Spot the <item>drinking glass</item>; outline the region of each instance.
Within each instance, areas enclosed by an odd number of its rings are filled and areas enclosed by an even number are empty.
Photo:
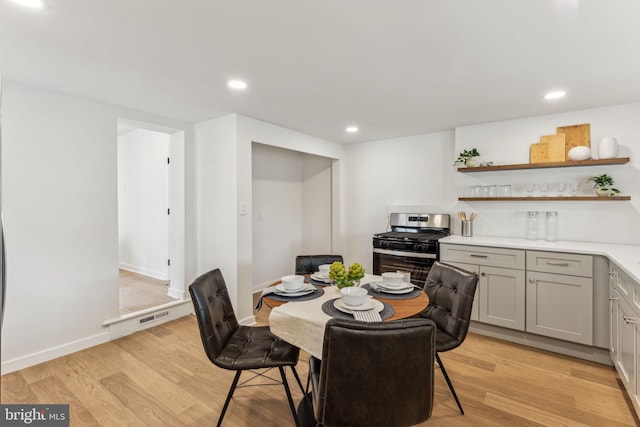
[[[527,222],[527,232],[526,236],[527,240],[537,240],[538,236],[538,211],[528,211]]]
[[[530,197],[532,197],[535,189],[535,184],[530,183],[526,185],[527,196]]]
[[[547,212],[547,227],[546,240],[554,242],[558,240],[558,212],[554,212],[550,211],[551,212]]]
[[[500,197],[511,197],[512,195],[512,189],[511,185],[503,185],[501,186],[500,187]]]
[[[489,191],[489,197],[496,197],[497,195],[497,186],[495,185],[490,185],[489,188],[488,193]]]
[[[538,188],[541,194],[541,197],[545,197],[548,189],[548,184],[538,184]]]
[[[559,183],[557,184],[558,194],[560,196],[564,196],[567,189],[567,184],[565,183]]]

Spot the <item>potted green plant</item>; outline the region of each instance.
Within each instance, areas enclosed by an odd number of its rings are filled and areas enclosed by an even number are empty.
[[[587,182],[593,182],[595,190],[597,195],[602,197],[609,196],[616,196],[621,191],[613,187],[614,182],[613,178],[606,174],[601,175],[588,178]]]
[[[463,150],[459,155],[457,159],[454,164],[454,166],[460,164],[464,164],[468,167],[472,167],[475,166],[475,162],[474,157],[480,156],[480,154],[475,147],[470,150]]]

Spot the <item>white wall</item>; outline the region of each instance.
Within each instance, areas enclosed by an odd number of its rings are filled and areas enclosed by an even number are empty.
[[[222,270],[234,302],[238,319],[244,323],[253,322],[252,292],[253,288],[253,209],[251,205],[252,197],[252,146],[254,142],[335,159],[341,159],[343,147],[339,144],[306,135],[287,129],[239,115],[231,115],[196,125],[198,154],[198,174],[197,178],[198,208],[198,272],[203,273],[209,269],[218,267]],[[247,215],[240,215],[240,204],[247,204]],[[332,210],[339,209],[339,201],[333,200]]]
[[[118,316],[117,154],[117,119],[123,117],[190,130],[186,124],[77,98],[51,93],[4,81],[3,86],[3,117],[2,194],[7,256],[7,303],[2,334],[2,372],[19,368],[109,340],[107,329],[102,324],[104,320]],[[194,240],[189,235],[187,249]],[[194,273],[191,267],[186,275]]]
[[[389,212],[405,212],[415,210],[439,213],[450,211],[454,203],[453,169],[453,132],[445,132],[347,145],[345,149],[345,165],[342,169],[344,188],[344,207],[342,211],[343,229],[346,250],[344,254],[346,263],[359,262],[367,271],[372,272],[372,234],[386,231]]]
[[[253,284],[265,285],[286,274],[292,274],[295,255],[301,253],[303,241],[302,195],[303,191],[302,178],[303,170],[302,153],[261,144],[254,143],[252,155],[253,181],[252,195],[253,241]]]
[[[254,142],[252,154],[253,180],[252,186],[253,250],[253,277],[254,289],[259,289],[284,275],[294,273],[295,257],[302,254],[331,253],[332,230],[331,211],[332,202],[331,159],[266,145]]]
[[[640,205],[640,143],[640,103],[608,107],[457,128],[455,132],[455,155],[464,149],[476,147],[482,155],[482,161],[492,161],[497,164],[529,163],[529,144],[538,142],[541,135],[554,134],[559,126],[589,123],[591,130],[591,147],[596,156],[598,142],[602,137],[611,136],[616,138],[620,147],[619,157],[631,157],[630,163],[620,166],[599,166],[476,173],[455,173],[456,194],[466,196],[470,185],[513,184],[516,195],[526,195],[525,183],[582,182],[585,193],[592,194],[593,188],[585,182],[588,177],[607,173],[615,179],[616,187],[622,190],[622,194],[631,196],[632,201],[612,202],[481,202],[459,203],[454,210],[477,211],[479,215],[474,224],[474,235],[520,237],[524,238],[526,233],[526,210],[559,211],[559,240],[608,242],[632,244],[640,244],[640,227],[635,226],[640,220],[638,209]],[[459,226],[456,220],[455,233],[460,234]]]
[[[169,155],[170,135],[143,129],[137,129],[118,136],[118,218],[119,240],[119,260],[121,268],[164,280],[168,280],[168,243],[169,226],[167,210],[169,206],[168,169],[167,159]]]
[[[332,216],[332,160],[324,157],[309,155],[304,155],[303,160],[302,181],[303,185],[302,192],[302,249],[300,254],[327,254],[332,253],[332,233],[333,229]]]

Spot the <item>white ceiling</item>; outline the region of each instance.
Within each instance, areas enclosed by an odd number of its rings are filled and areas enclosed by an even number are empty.
[[[0,0],[0,50],[4,79],[196,123],[235,112],[326,139],[342,142],[364,141],[445,130],[464,125],[640,101],[640,0],[137,0],[45,0],[49,6],[43,11],[26,10],[6,0]],[[225,85],[231,77],[247,80],[249,89],[239,94]],[[541,99],[545,92],[560,88],[567,91],[566,98],[552,102]],[[343,129],[353,123],[362,129],[357,135],[347,135]]]

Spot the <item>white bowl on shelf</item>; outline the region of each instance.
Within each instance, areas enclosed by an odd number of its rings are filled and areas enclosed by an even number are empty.
[[[591,148],[584,146],[577,146],[570,149],[568,153],[568,156],[570,160],[578,161],[590,159],[591,155]]]

